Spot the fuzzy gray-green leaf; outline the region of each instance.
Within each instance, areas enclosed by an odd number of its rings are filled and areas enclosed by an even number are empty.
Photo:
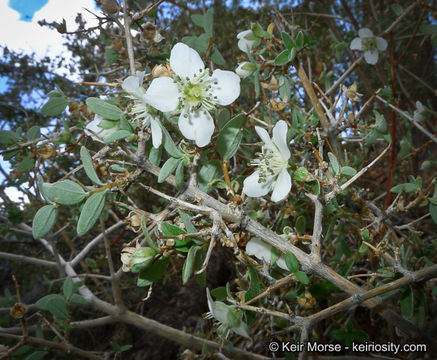
[[[104,190],[96,193],[90,196],[85,203],[82,209],[77,226],[77,232],[79,236],[81,236],[88,232],[93,226],[99,217],[104,207],[105,203],[105,197],[108,190]]]
[[[82,146],[80,152],[80,154],[83,166],[86,173],[89,179],[93,182],[98,185],[103,186],[104,184],[99,178],[96,172],[94,167],[92,158],[89,152],[86,147]]]
[[[57,211],[56,209],[56,205],[46,205],[38,210],[33,220],[32,229],[32,234],[35,239],[38,239],[46,235],[51,229],[54,225],[56,220]]]

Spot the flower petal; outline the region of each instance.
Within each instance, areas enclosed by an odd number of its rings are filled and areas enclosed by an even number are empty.
[[[204,64],[198,53],[193,49],[182,43],[177,43],[171,51],[170,58],[170,65],[175,74],[181,77],[187,77],[192,78],[194,74],[204,70]]]
[[[268,181],[260,183],[259,180],[259,171],[255,171],[254,173],[249,176],[244,180],[243,187],[243,191],[247,196],[252,197],[260,197],[265,195],[270,191],[272,182],[273,179],[268,179]]]
[[[287,196],[290,191],[291,187],[291,177],[286,168],[282,170],[277,179],[275,184],[273,186],[273,192],[271,197],[272,201],[277,202],[281,201],[283,199]]]
[[[255,129],[257,133],[261,139],[263,143],[269,147],[270,146],[272,146],[272,142],[270,137],[268,133],[264,128],[257,126],[255,126]]]
[[[364,56],[367,63],[373,65],[374,65],[377,63],[379,55],[377,50],[372,50],[374,51],[368,50],[364,52]]]
[[[122,88],[127,92],[139,98],[142,97],[143,93],[141,89],[142,88],[139,84],[139,78],[136,76],[129,76],[124,80],[122,84]]]
[[[286,122],[282,120],[279,120],[273,129],[273,134],[272,139],[275,144],[279,149],[284,159],[287,160],[290,158],[290,152],[289,148],[287,144],[287,135],[288,127]]]
[[[359,30],[358,33],[361,39],[362,38],[374,37],[374,35],[372,31],[370,29],[366,28],[363,28]]]
[[[284,270],[288,271],[288,272],[290,271],[287,266],[285,260],[284,256],[280,256],[282,257],[279,257],[276,263],[277,266]]]
[[[246,36],[251,35],[252,35],[252,31],[250,30],[246,30],[237,34],[237,38],[239,39],[238,44],[239,49],[244,52],[249,53],[252,48],[255,41],[246,39]]]
[[[213,82],[211,92],[214,98],[213,102],[216,102],[221,105],[225,106],[230,104],[236,100],[240,94],[240,77],[235,73],[231,71],[219,70],[215,70],[212,75],[211,80]],[[214,83],[217,82],[217,84]]]
[[[387,41],[384,39],[380,37],[376,37],[376,41],[377,49],[380,51],[385,51],[388,45]]]
[[[159,110],[163,112],[167,112],[175,110],[179,104],[179,91],[177,86],[171,78],[167,77],[160,77],[154,79],[150,85],[144,96],[144,100],[149,104]]]
[[[190,140],[195,140],[197,147],[203,147],[209,144],[212,136],[214,132],[215,127],[213,119],[207,110],[199,109],[200,110],[189,112],[183,111],[180,116],[178,124],[181,132],[183,136]]]
[[[254,237],[247,243],[246,248],[246,253],[250,256],[254,256],[260,260],[270,263],[271,259],[271,246],[259,238],[258,237]]]
[[[99,124],[103,119],[100,115],[95,115],[94,120],[87,124],[85,128],[85,132],[89,137],[90,135],[93,140],[100,142],[105,142],[103,140],[110,135],[118,130],[118,126],[114,126],[114,127],[108,129],[104,129],[98,126]]]
[[[152,138],[153,147],[158,149],[162,142],[162,131],[158,121],[152,118],[150,121],[151,124]]]
[[[362,42],[361,38],[357,37],[358,38],[353,39],[350,45],[350,48],[353,50],[362,50]]]

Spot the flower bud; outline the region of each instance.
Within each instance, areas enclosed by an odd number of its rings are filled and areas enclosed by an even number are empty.
[[[243,62],[241,63],[240,63],[235,72],[238,75],[243,79],[251,75],[256,69],[256,65],[253,64],[249,62]]]

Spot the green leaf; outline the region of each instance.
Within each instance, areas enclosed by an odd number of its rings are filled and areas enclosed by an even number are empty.
[[[218,126],[219,130],[221,130],[224,126],[230,119],[230,111],[226,108],[219,110],[216,113],[216,122]]]
[[[221,301],[225,300],[227,296],[227,294],[226,287],[218,287],[212,290],[211,289],[211,294],[216,300]]]
[[[48,196],[51,201],[64,205],[71,205],[76,204],[82,201],[86,197],[86,193],[81,186],[74,182],[70,180],[64,180],[46,187],[46,191]]]
[[[411,319],[414,313],[414,298],[413,293],[410,287],[408,287],[408,288],[404,293],[400,302],[403,315],[408,319]]]
[[[274,63],[275,65],[280,66],[287,64],[289,61],[289,57],[291,53],[291,50],[284,50],[275,58]]]
[[[339,174],[340,172],[340,166],[337,159],[334,154],[333,154],[330,152],[328,152],[328,156],[330,161],[330,165],[331,165],[333,170],[335,174]]]
[[[106,190],[95,193],[88,198],[85,203],[82,209],[77,226],[77,232],[79,236],[81,236],[88,232],[93,226],[99,217],[104,207],[105,203],[105,197],[108,190],[104,189]]]
[[[46,205],[38,210],[33,220],[32,229],[32,234],[35,239],[38,239],[44,236],[51,230],[55,223],[57,214],[56,205]]]
[[[183,187],[184,183],[184,161],[182,158],[179,162],[175,172],[176,188],[179,190]]]
[[[265,36],[264,35],[265,32],[259,23],[253,23],[251,26],[252,33],[257,37],[261,38]]]
[[[152,147],[149,153],[149,161],[153,164],[157,166],[158,166],[161,160],[162,154],[162,148],[161,146],[157,149],[152,146]]]
[[[123,113],[118,107],[110,104],[105,101],[94,97],[90,97],[86,99],[86,103],[90,110],[106,119],[113,120],[119,120]]]
[[[198,185],[200,190],[204,192],[209,192],[213,189],[209,184],[215,179],[220,176],[221,170],[221,162],[215,159],[208,162],[208,163],[202,166],[199,172],[198,181]]]
[[[180,217],[182,221],[185,226],[186,231],[189,233],[193,233],[197,232],[197,230],[191,221],[191,216],[189,215],[185,212],[179,209],[178,208],[178,212]]]
[[[395,186],[391,188],[391,192],[394,193],[399,193],[403,191],[407,193],[416,191],[420,190],[420,188],[417,184],[409,183],[403,183],[405,184],[400,184]]]
[[[356,175],[357,171],[353,168],[348,166],[343,166],[340,171],[340,174],[352,177],[352,176]]]
[[[158,179],[158,183],[160,183],[164,182],[167,177],[172,173],[173,173],[180,162],[181,160],[177,158],[170,157],[164,164],[161,169],[159,175]]]
[[[292,48],[289,53],[288,56],[288,62],[289,62],[293,61],[296,56],[297,52],[296,48]]]
[[[282,39],[284,43],[284,44],[288,50],[290,50],[295,47],[295,44],[291,37],[285,32],[282,32],[281,35]]]
[[[306,225],[306,220],[304,216],[300,215],[296,220],[295,225],[296,231],[300,234],[301,234],[305,233]]]
[[[24,157],[22,161],[18,163],[15,167],[18,171],[23,172],[23,173],[28,172],[34,168],[35,164],[35,160],[30,158],[27,156],[25,157]]]
[[[194,268],[195,257],[197,252],[200,248],[199,246],[192,246],[188,252],[186,259],[183,266],[182,273],[182,282],[184,286],[187,283],[193,272]]]
[[[62,296],[58,294],[51,294],[46,296],[45,296],[37,301],[35,305],[39,309],[48,311],[55,317],[60,320],[66,320],[69,316],[66,303],[66,299]]]
[[[56,96],[55,97],[51,97],[43,106],[40,111],[41,114],[45,116],[55,116],[61,114],[65,109],[68,104],[68,102],[64,97],[60,97]]]
[[[208,48],[209,42],[211,37],[207,34],[201,34],[201,35],[195,38],[195,41],[194,46],[195,50],[199,52],[199,53],[206,52],[206,51]]]
[[[17,143],[21,140],[20,136],[15,133],[16,132],[4,130],[0,130],[0,144],[9,145]]]
[[[69,275],[65,280],[63,284],[62,290],[65,298],[68,299],[72,296],[74,288],[74,285],[71,277]]]
[[[137,282],[137,286],[141,287],[149,285],[160,278],[165,272],[168,266],[169,262],[169,257],[162,257],[150,265],[146,268],[140,271],[139,276]]]
[[[170,236],[174,236],[184,234],[186,234],[186,232],[175,225],[173,225],[167,222],[163,222],[161,226],[161,228],[163,235]],[[180,240],[176,238],[174,239],[175,243],[175,247],[178,251],[187,252],[188,252],[191,245],[193,241],[191,238],[185,238],[184,240]]]
[[[299,268],[299,263],[295,255],[291,252],[287,252],[285,255],[285,262],[287,267],[290,271],[294,273],[298,272]]]
[[[105,144],[109,144],[114,142],[125,138],[133,134],[131,132],[127,130],[119,130],[115,132],[104,138],[104,142]]]
[[[304,167],[299,167],[293,174],[293,179],[302,182],[306,180],[309,174],[306,168]]]
[[[98,127],[99,127],[103,129],[110,129],[115,127],[121,122],[117,121],[109,120],[104,119],[99,122]]]
[[[219,135],[216,142],[216,147],[218,152],[225,161],[233,157],[237,151],[242,139],[243,134],[241,128],[244,124],[246,120],[246,116],[244,114],[240,114],[235,116],[224,126]]]
[[[218,49],[214,46],[213,45],[211,52],[211,60],[216,64],[220,66],[222,66],[226,65],[226,62],[224,58]]]
[[[203,15],[197,14],[193,14],[195,15],[191,15],[191,18],[194,24],[200,27],[204,27],[205,19]]]
[[[296,274],[295,275],[299,282],[300,282],[306,285],[309,283],[309,279],[307,275],[303,272],[302,271],[298,271],[294,273]]]
[[[38,189],[41,195],[44,199],[46,201],[50,203],[52,203],[52,202],[49,198],[48,190],[51,185],[47,183],[45,183],[41,175],[38,175],[37,181],[38,187]]]
[[[104,57],[105,55],[105,60],[106,64],[110,65],[116,62],[119,58],[120,54],[116,51],[109,47],[106,47],[105,50]]]
[[[208,9],[205,15],[204,16],[204,22],[203,26],[206,34],[208,34],[209,37],[211,37],[213,33],[213,13],[211,9]]]
[[[258,295],[262,290],[262,285],[259,280],[256,270],[251,266],[248,266],[248,272],[247,272],[249,279],[249,287],[245,294],[245,298],[244,298],[246,302]]]
[[[80,295],[78,294],[72,294],[71,299],[70,297],[70,302],[71,304],[86,305],[88,303],[86,299]]]
[[[302,32],[300,31],[297,36],[296,39],[296,48],[298,51],[301,50],[304,44],[304,36]]]
[[[82,146],[80,152],[81,160],[85,171],[89,179],[93,182],[98,185],[103,186],[104,184],[99,178],[96,172],[94,167],[92,158],[89,152],[86,147]]]
[[[41,136],[40,129],[40,127],[38,126],[33,126],[27,131],[26,136],[27,140],[30,141],[37,139]]]
[[[163,137],[162,142],[163,140],[164,147],[169,155],[174,158],[180,158],[184,156],[184,154],[178,149],[170,135],[165,127],[160,123],[159,124],[160,126],[162,131]]]

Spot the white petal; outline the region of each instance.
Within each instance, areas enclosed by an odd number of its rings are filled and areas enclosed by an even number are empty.
[[[136,97],[140,97],[144,94],[143,93],[139,84],[139,80],[137,76],[130,76],[124,80],[122,86],[123,89],[129,93],[136,96]]]
[[[377,50],[373,50],[373,51],[368,50],[364,52],[364,56],[367,63],[373,65],[374,65],[377,63],[379,55]]]
[[[219,70],[215,70],[212,75],[211,80],[213,82],[211,90],[214,99],[213,101],[221,105],[225,106],[230,104],[236,100],[240,94],[240,77],[235,73],[231,71]],[[217,82],[217,84],[213,83]]]
[[[204,64],[198,53],[193,49],[182,43],[177,43],[171,51],[170,60],[170,65],[175,74],[181,77],[187,77],[192,78],[195,73],[199,74],[199,70],[204,71]]]
[[[290,152],[289,148],[287,144],[287,135],[288,127],[285,121],[281,120],[279,120],[273,129],[273,134],[272,139],[273,141],[279,149],[284,159],[287,160],[290,158]]]
[[[250,30],[245,30],[247,31],[240,32],[237,36],[238,40],[239,38],[238,45],[239,49],[244,52],[249,53],[252,48],[255,41],[246,39],[245,37],[249,35],[252,35],[252,31]]]
[[[138,82],[139,86],[142,86],[144,80],[145,74],[145,72],[143,71],[138,71],[137,70],[136,75],[138,79]]]
[[[350,48],[353,50],[362,50],[362,41],[360,37],[353,39],[350,45]]]
[[[104,143],[103,142],[103,140],[110,135],[118,130],[118,126],[108,129],[104,129],[98,126],[99,124],[103,119],[100,115],[95,115],[94,120],[87,124],[86,129],[85,127],[85,132],[89,137],[90,135],[93,140]]]
[[[286,265],[285,260],[283,256],[282,256],[277,260],[276,265],[283,269],[283,270],[290,271]]]
[[[273,187],[273,192],[271,197],[272,201],[277,202],[281,201],[283,199],[287,196],[290,191],[291,187],[291,178],[286,168],[279,174],[279,175],[277,180]]]
[[[255,129],[257,133],[261,139],[264,144],[268,146],[272,146],[272,142],[270,137],[268,133],[265,129],[258,126],[255,126]]]
[[[158,121],[152,118],[150,121],[151,124],[152,138],[153,147],[158,149],[162,142],[162,131]]]
[[[255,238],[253,238],[247,243],[246,248],[246,253],[250,256],[254,256],[260,260],[270,263],[271,257],[271,249],[272,247],[256,236]]]
[[[149,104],[159,110],[163,112],[167,112],[175,110],[179,103],[179,91],[177,86],[171,78],[167,77],[160,77],[154,79],[150,85],[144,96],[144,100]]]
[[[386,40],[380,37],[376,37],[376,41],[377,49],[380,51],[385,51],[388,45]]]
[[[178,124],[181,132],[183,136],[190,140],[195,140],[197,147],[203,147],[209,144],[212,136],[214,132],[215,127],[213,119],[207,110],[200,109],[192,112],[187,112],[183,111],[180,116]],[[188,116],[184,117],[186,113]]]
[[[370,29],[366,28],[363,28],[358,31],[359,36],[362,38],[374,37],[374,35],[372,31]]]
[[[259,171],[255,171],[254,173],[249,176],[244,180],[243,187],[243,191],[247,196],[252,197],[260,197],[265,195],[270,191],[272,182],[271,179],[267,179],[271,181],[267,181],[262,183],[259,182]]]

